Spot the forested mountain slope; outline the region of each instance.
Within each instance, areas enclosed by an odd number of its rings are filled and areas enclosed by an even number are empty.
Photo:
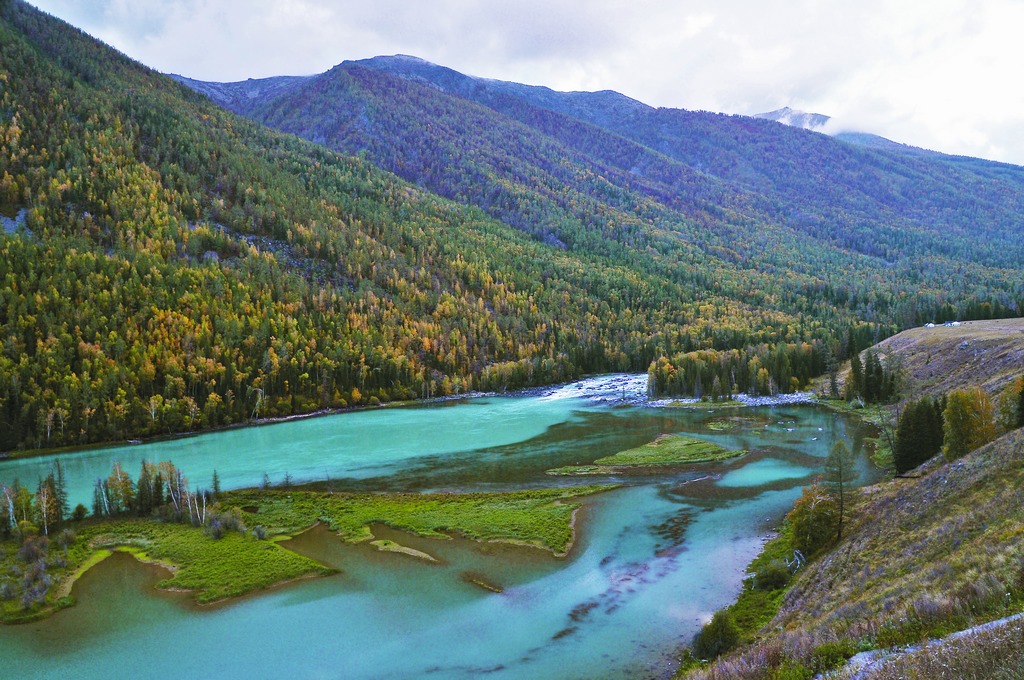
[[[0,212],[5,219],[0,238],[0,449],[66,445],[201,428],[263,416],[306,412],[317,408],[559,381],[587,372],[646,369],[653,358],[670,348],[820,339],[859,321],[855,312],[806,294],[821,282],[808,274],[785,281],[711,250],[692,221],[649,232],[610,212],[597,230],[589,219],[606,205],[577,190],[552,212],[569,220],[581,245],[537,240],[473,208],[440,199],[355,157],[342,155],[246,121],[20,1],[0,2]],[[502,196],[507,181],[495,175],[478,185]],[[618,191],[594,175],[587,190]],[[637,244],[618,236],[636,231]]]
[[[249,82],[271,96],[303,97],[325,117],[323,141],[366,158],[343,155],[247,121],[18,0],[3,0],[0,7],[0,277],[0,449],[66,445],[213,426],[261,415],[286,415],[326,407],[558,381],[587,372],[646,369],[657,356],[698,348],[805,342],[812,353],[829,337],[886,335],[917,308],[984,300],[997,312],[1021,303],[1018,271],[983,253],[962,258],[938,251],[893,262],[843,247],[778,219],[774,200],[594,125],[538,106],[521,106],[551,133],[418,82],[365,67],[344,66],[322,77]],[[1004,258],[1019,250],[1019,226],[1013,224],[992,246]],[[284,117],[296,100],[260,103]],[[377,168],[370,161],[416,180],[417,187]],[[616,117],[621,100],[608,95],[607,116]],[[351,149],[330,140],[352,139]],[[1006,187],[1004,201],[1020,198]]]
[[[946,303],[961,315],[969,304],[985,300],[1012,308],[1023,299],[1016,266],[1024,256],[1024,168],[927,152],[894,144],[881,148],[857,144],[755,118],[671,109],[656,109],[613,92],[573,93],[471,77],[412,57],[379,57],[342,64],[319,76],[290,80],[287,88],[271,89],[262,80],[228,84],[198,84],[224,105],[261,122],[346,152],[363,153],[377,164],[442,195],[478,205],[492,215],[547,242],[614,253],[617,245],[658,251],[673,260],[692,258],[691,248],[713,268],[726,264],[785,277],[780,293],[805,284],[814,299],[853,308],[861,317],[910,324],[930,318]]]

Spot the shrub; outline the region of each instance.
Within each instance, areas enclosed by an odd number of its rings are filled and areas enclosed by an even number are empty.
[[[791,575],[788,566],[781,560],[776,559],[763,566],[756,571],[754,579],[754,587],[759,590],[771,591],[783,588],[789,581]]]
[[[49,541],[45,536],[32,536],[25,540],[18,552],[18,556],[23,562],[30,563],[34,563],[46,557],[48,551]]]
[[[16,596],[15,585],[9,580],[5,580],[0,586],[0,599],[5,600],[13,600]]]
[[[55,542],[58,547],[65,550],[74,543],[77,537],[74,531],[70,529],[65,529],[55,537]]]
[[[708,659],[717,657],[735,647],[739,641],[740,632],[731,615],[726,610],[719,610],[694,638],[693,647],[694,654],[701,658]]]
[[[811,654],[811,669],[816,673],[822,673],[840,668],[846,661],[857,653],[857,649],[853,642],[848,641],[822,643],[816,647]]]
[[[839,512],[836,502],[820,484],[804,488],[802,496],[794,504],[794,509],[786,516],[793,529],[792,538],[793,546],[809,558],[832,543],[836,539],[839,523]]]
[[[769,677],[773,680],[809,680],[815,676],[814,671],[803,664],[795,661],[787,660],[785,663],[773,671]]]
[[[225,535],[226,531],[218,516],[214,517],[206,528],[205,530],[208,535],[215,540],[219,540]]]

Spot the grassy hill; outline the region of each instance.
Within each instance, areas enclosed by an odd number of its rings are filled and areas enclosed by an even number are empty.
[[[758,641],[686,677],[728,678],[810,677],[811,673],[773,676],[783,668],[825,670],[826,660],[833,666],[860,650],[888,648],[940,636],[1024,609],[1024,430],[1017,430],[955,462],[931,461],[920,477],[886,482],[861,490],[842,541],[803,570],[785,595],[778,613],[764,627]]]
[[[917,395],[939,396],[964,385],[978,385],[994,396],[1011,380],[1019,376],[1024,369],[1024,318],[963,322],[958,326],[937,325],[933,328],[918,327],[904,331],[881,342],[877,347],[880,357],[892,357],[903,370],[905,393]]]

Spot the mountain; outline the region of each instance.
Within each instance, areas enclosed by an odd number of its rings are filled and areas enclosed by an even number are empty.
[[[831,118],[822,114],[806,112],[792,109],[788,106],[783,108],[768,112],[755,114],[752,116],[756,118],[770,120],[778,122],[794,127],[810,130],[817,130],[825,126]]]
[[[716,310],[725,328],[745,329],[753,341],[771,338],[798,319],[777,309],[751,310],[736,298],[716,291],[700,297],[661,272],[646,252],[613,258],[594,251],[543,244],[471,207],[438,198],[354,156],[343,155],[247,121],[20,1],[0,2],[0,213],[8,219],[0,236],[0,450],[63,446],[204,428],[266,416],[281,416],[321,409],[481,390],[501,390],[565,380],[586,372],[645,369],[662,344],[708,333],[711,326],[699,309]]]
[[[761,273],[785,263],[789,281],[802,279],[815,291],[811,298],[852,305],[863,318],[890,319],[912,326],[947,304],[962,310],[980,295],[1011,310],[1024,298],[1015,272],[1024,248],[1019,216],[1024,214],[1024,168],[927,152],[900,145],[854,143],[753,118],[650,107],[613,92],[571,93],[474,77],[412,57],[398,56],[343,63],[278,95],[215,97],[217,101],[258,122],[367,159],[431,191],[477,207],[544,242],[611,253],[625,245],[631,253],[652,247],[670,261],[693,260],[693,246],[704,264]],[[259,85],[249,81],[218,86],[252,93]],[[859,291],[862,275],[873,283]]]
[[[326,408],[550,383],[592,372],[647,369],[658,357],[704,348],[749,348],[801,384],[840,338],[854,337],[860,347],[938,309],[1016,313],[1021,302],[1020,168],[975,162],[935,161],[843,144],[823,136],[748,118],[655,109],[613,93],[565,93],[469,77],[407,57],[343,64],[320,76],[183,86],[18,0],[0,1],[0,214],[6,218],[0,240],[0,450],[72,445],[189,430]],[[209,96],[245,112],[255,123],[214,104]],[[262,121],[318,143],[270,130]]]

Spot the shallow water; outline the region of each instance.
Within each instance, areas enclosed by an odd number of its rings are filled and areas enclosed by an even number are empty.
[[[717,465],[696,465],[671,475],[615,479],[626,486],[589,499],[578,521],[578,540],[569,557],[560,561],[536,549],[417,538],[383,528],[388,538],[438,557],[440,564],[342,543],[323,531],[296,538],[293,548],[342,569],[338,576],[302,581],[213,608],[196,608],[179,595],[152,595],[153,570],[122,556],[105,561],[75,587],[79,606],[32,625],[0,628],[0,665],[6,677],[107,677],[129,667],[134,677],[145,677],[472,678],[484,673],[505,678],[663,677],[671,673],[674,654],[713,612],[736,596],[746,563],[757,553],[764,533],[777,523],[840,436],[858,452],[862,431],[842,417],[812,406],[709,411],[645,408],[635,393],[641,381],[621,379],[591,382],[521,397],[488,397],[459,403],[359,412],[222,432],[192,438],[77,453],[65,460],[73,503],[91,499],[91,483],[119,459],[134,474],[141,460],[171,459],[202,487],[215,468],[225,488],[258,484],[265,472],[276,482],[287,472],[297,481],[330,480],[337,489],[492,489],[596,482],[607,478],[551,478],[543,470],[592,460],[651,440],[660,434],[684,432],[751,453]],[[0,463],[0,479],[34,479],[49,466],[45,459]],[[865,482],[874,473],[862,459]],[[501,588],[495,594],[473,580]]]

